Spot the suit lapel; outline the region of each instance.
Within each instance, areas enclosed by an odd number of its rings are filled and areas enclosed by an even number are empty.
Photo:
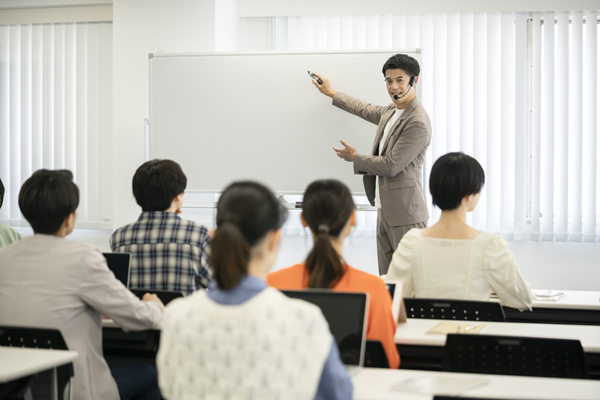
[[[385,152],[390,142],[391,138],[396,130],[401,131],[402,128],[406,119],[412,112],[420,103],[416,97],[405,110],[391,128],[389,133],[383,146],[380,152],[380,156],[384,155]]]
[[[385,127],[390,119],[394,113],[395,108],[391,108],[390,110],[385,111],[384,115],[382,116],[381,121],[385,121],[385,123],[379,123],[378,127],[375,140],[373,146],[371,154],[376,156],[377,149],[382,138],[385,128]]]

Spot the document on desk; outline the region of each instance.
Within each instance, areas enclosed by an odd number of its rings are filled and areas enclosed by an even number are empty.
[[[410,378],[395,384],[391,389],[393,391],[413,393],[437,395],[457,396],[488,383],[488,379],[475,377],[458,377],[454,376],[450,377],[440,376],[421,376],[423,377]]]
[[[561,291],[553,290],[533,290],[532,292],[535,298],[535,300],[540,301],[544,301],[555,302],[560,299],[566,296],[566,293]]]
[[[440,322],[427,332],[428,333],[453,334],[459,333],[460,334],[479,334],[488,324],[474,322],[470,323],[452,322],[448,322]]]

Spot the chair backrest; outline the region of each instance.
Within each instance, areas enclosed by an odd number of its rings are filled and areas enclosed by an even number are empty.
[[[63,350],[69,350],[67,345],[60,331],[55,329],[48,329],[8,326],[0,326],[0,346],[11,347],[19,347]],[[72,362],[68,364],[57,368],[58,393],[64,393],[65,388],[74,374]]]
[[[500,303],[483,301],[457,300],[413,298],[404,298],[408,318],[437,319],[460,320],[483,321],[506,322],[505,314]]]
[[[386,353],[381,341],[377,340],[366,340],[365,356],[364,367],[377,368],[389,368],[389,364]]]
[[[466,397],[460,396],[460,400],[507,400],[509,399],[493,398],[484,398],[476,397],[478,398],[472,397]],[[437,395],[433,397],[433,400],[457,400],[457,396],[449,396]]]
[[[442,367],[443,371],[457,372],[491,374],[544,377],[571,378],[588,378],[588,372],[587,362],[581,343],[577,340],[481,335],[471,335],[449,334],[445,346]]]

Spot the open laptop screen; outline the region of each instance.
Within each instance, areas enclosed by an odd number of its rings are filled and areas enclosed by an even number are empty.
[[[328,290],[319,290],[312,289],[301,291],[281,291],[289,297],[304,300],[318,306],[321,310],[329,325],[331,332],[335,338],[337,343],[343,363],[347,365],[363,365],[365,344],[364,341],[366,318],[367,294],[363,293],[354,293],[336,292]]]
[[[129,286],[130,269],[131,255],[130,253],[103,253],[103,254],[107,261],[108,267],[114,274],[116,278],[120,281],[127,287]]]

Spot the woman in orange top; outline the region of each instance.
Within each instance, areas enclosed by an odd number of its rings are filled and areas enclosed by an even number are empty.
[[[367,339],[381,341],[384,348],[391,368],[399,368],[400,358],[394,340],[396,325],[392,313],[392,300],[384,282],[381,278],[356,269],[343,262],[343,242],[356,224],[356,208],[349,190],[344,184],[336,180],[320,180],[310,184],[305,193],[303,201],[302,224],[309,227],[313,235],[314,245],[304,264],[299,264],[267,275],[268,284],[279,289],[295,290],[309,288],[329,288],[340,291],[357,292],[365,292],[369,294],[369,303]]]

